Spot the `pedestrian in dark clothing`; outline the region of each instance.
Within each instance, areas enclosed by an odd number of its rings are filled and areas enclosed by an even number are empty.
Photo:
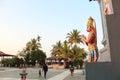
[[[48,69],[48,67],[45,63],[43,66],[44,76],[45,79],[46,77],[46,76]]]
[[[73,76],[74,70],[74,66],[72,64],[70,67],[71,76]]]
[[[43,76],[41,74],[41,69],[39,69],[39,77]]]

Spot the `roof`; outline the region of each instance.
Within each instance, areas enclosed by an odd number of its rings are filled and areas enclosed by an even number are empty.
[[[0,51],[0,56],[14,56],[14,55],[3,53],[5,52]]]

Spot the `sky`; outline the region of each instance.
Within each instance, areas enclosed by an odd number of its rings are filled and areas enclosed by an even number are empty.
[[[40,41],[42,48],[41,48],[45,53],[46,51],[47,56],[50,56],[50,50],[52,49],[52,45],[59,41],[59,40],[63,42],[65,40],[66,40],[67,33],[68,33],[74,29],[76,29],[81,32],[79,33],[87,36],[88,34],[86,31],[86,24],[89,16],[92,16],[96,21],[97,30],[98,48],[100,49],[103,47],[101,43],[101,42],[103,38],[103,34],[101,20],[100,10],[98,2],[96,1],[89,2],[89,0],[0,0],[0,51],[2,51],[9,54],[13,54],[15,55],[25,47],[26,43],[32,39],[33,38],[37,38],[38,34],[41,38],[41,41]],[[86,49],[87,49],[87,46],[86,45],[82,45],[80,46]]]

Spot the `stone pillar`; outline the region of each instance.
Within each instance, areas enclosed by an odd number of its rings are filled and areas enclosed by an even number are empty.
[[[110,51],[109,47],[108,34],[107,30],[106,17],[104,14],[105,4],[104,0],[98,0],[99,6],[100,6],[101,16],[102,23],[103,33],[103,38],[102,43],[104,46],[104,48],[100,50],[100,58],[99,62],[110,62],[111,60]],[[111,9],[111,13],[113,13],[112,5],[111,7],[110,5]],[[111,4],[111,1],[110,2]]]

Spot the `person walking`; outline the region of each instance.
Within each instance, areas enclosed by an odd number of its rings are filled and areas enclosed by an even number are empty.
[[[72,64],[70,67],[71,76],[73,76],[74,72],[74,66]]]
[[[43,76],[41,74],[41,69],[39,69],[39,77]]]
[[[48,69],[48,68],[47,64],[44,64],[43,67],[42,71],[44,71],[44,77],[46,80],[46,76]]]

